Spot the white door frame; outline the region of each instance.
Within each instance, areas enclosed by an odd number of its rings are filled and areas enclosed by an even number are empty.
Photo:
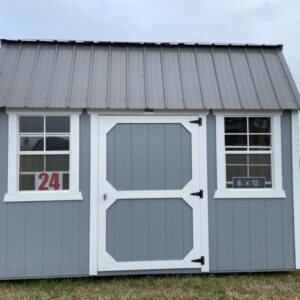
[[[91,154],[90,165],[91,169],[90,188],[90,248],[89,271],[89,275],[97,275],[99,271],[99,263],[98,258],[100,247],[104,247],[103,238],[98,230],[104,226],[103,219],[99,221],[99,207],[105,205],[109,205],[109,201],[103,201],[99,193],[99,147],[101,143],[99,136],[101,135],[99,126],[101,115],[116,123],[122,122],[129,123],[181,123],[193,134],[199,134],[198,141],[200,136],[202,144],[204,140],[204,147],[194,145],[193,149],[194,164],[201,165],[201,175],[199,178],[199,183],[195,184],[193,179],[182,191],[184,198],[193,197],[193,201],[199,201],[201,209],[200,214],[200,218],[196,218],[193,225],[200,229],[201,243],[199,238],[197,242],[199,243],[200,253],[194,253],[193,250],[186,256],[184,267],[175,261],[170,261],[156,262],[152,261],[146,262],[118,262],[117,266],[112,266],[115,261],[107,254],[106,261],[110,266],[108,271],[151,269],[201,268],[203,272],[209,272],[208,217],[207,180],[207,154],[206,117],[206,113],[194,115],[172,115],[158,116],[154,115],[114,116],[109,117],[105,114],[94,112],[91,115]],[[179,190],[174,191],[156,191],[127,191],[125,195],[131,198],[145,197],[159,197],[163,197],[164,193],[168,198],[173,197],[179,198]],[[200,199],[194,196],[190,196],[190,190],[197,192],[200,188],[204,190],[204,197]],[[201,256],[205,256],[205,265],[196,264],[189,261],[198,258]],[[203,118],[201,128],[196,124],[194,124],[188,122],[199,117]],[[105,267],[100,264],[102,271],[106,271]],[[109,126],[113,127],[115,125],[111,121]],[[193,177],[198,172],[193,172]],[[199,151],[197,156],[194,152]],[[109,196],[113,198],[114,194]],[[106,132],[110,129],[106,128]],[[189,185],[194,184],[194,186]]]

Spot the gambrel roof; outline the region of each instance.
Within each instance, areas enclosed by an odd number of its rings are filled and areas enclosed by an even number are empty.
[[[0,51],[0,107],[59,108],[139,109],[298,109],[300,105],[299,93],[283,56],[282,45],[217,44],[187,44],[103,42],[55,41],[2,40]]]

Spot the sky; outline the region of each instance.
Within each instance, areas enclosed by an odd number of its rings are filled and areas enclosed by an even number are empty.
[[[121,41],[190,42],[251,43],[272,43],[284,45],[284,53],[299,90],[300,83],[300,0],[176,0],[25,0],[0,0],[1,4],[0,17],[0,38],[45,39],[55,39]]]

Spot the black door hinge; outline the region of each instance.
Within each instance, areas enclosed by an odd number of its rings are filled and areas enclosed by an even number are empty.
[[[197,124],[199,125],[197,126],[202,126],[202,118],[197,118],[199,119],[190,121],[190,123]]]
[[[198,259],[191,260],[193,261],[191,262],[201,263],[199,264],[203,265],[205,264],[205,260],[204,256],[202,256]]]
[[[195,196],[199,196],[199,198],[203,198],[203,190],[198,191],[200,192],[191,193],[190,195]]]

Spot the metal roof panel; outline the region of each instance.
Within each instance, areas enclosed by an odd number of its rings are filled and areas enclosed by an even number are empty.
[[[0,106],[14,107],[67,108],[151,109],[300,109],[300,97],[281,50],[281,45],[269,45],[173,43],[102,42],[84,41],[12,41],[2,40],[0,51]]]

